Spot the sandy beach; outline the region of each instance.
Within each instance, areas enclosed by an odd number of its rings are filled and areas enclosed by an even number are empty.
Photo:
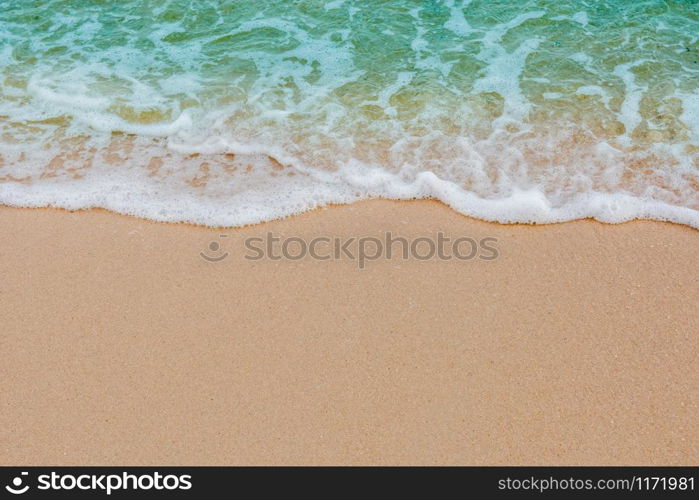
[[[2,359],[0,366],[0,461],[2,465],[365,464],[699,465],[699,406],[698,231],[683,226],[641,220],[614,226],[585,221],[543,226],[500,225],[469,219],[436,202],[370,201],[324,209],[242,229],[215,229],[179,224],[155,223],[98,210],[72,212],[50,209],[0,208],[0,312]],[[454,237],[496,238],[499,258],[462,260],[376,259],[360,269],[353,259],[248,260],[243,257],[245,239],[270,233],[308,240],[319,236],[378,237],[388,231],[407,238],[432,237],[439,231]],[[229,255],[216,263],[201,257]]]

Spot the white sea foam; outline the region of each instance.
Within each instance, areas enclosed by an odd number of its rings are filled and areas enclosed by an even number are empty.
[[[322,180],[311,176],[252,184],[254,189],[243,190],[230,197],[200,194],[192,190],[180,190],[124,172],[117,174],[111,171],[88,182],[35,184],[9,183],[0,186],[0,203],[18,206],[55,206],[73,210],[100,207],[118,212],[159,221],[193,223],[211,226],[237,226],[257,223],[299,213],[331,203],[348,203],[368,198],[409,199],[431,198],[440,200],[462,214],[485,220],[506,223],[554,223],[590,217],[608,223],[618,223],[636,219],[650,219],[668,221],[699,228],[699,211],[650,199],[643,199],[623,193],[582,193],[570,199],[562,206],[554,206],[542,191],[513,189],[508,197],[482,198],[428,172],[422,172],[408,183],[398,176],[378,169],[361,176],[353,173],[327,177]]]

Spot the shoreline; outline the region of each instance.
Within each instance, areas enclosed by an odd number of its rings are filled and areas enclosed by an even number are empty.
[[[0,231],[6,235],[0,247],[0,317],[3,351],[0,427],[2,465],[462,464],[475,465],[691,465],[699,463],[697,422],[699,410],[690,397],[699,385],[699,354],[697,230],[671,222],[635,221],[611,225],[590,220],[541,225],[503,224],[471,219],[433,200],[401,201],[371,200],[320,208],[283,219],[235,228],[214,228],[183,223],[160,223],[99,209],[81,210],[0,207]],[[451,237],[497,238],[499,254],[495,260],[375,259],[360,270],[352,259],[245,260],[245,239],[272,234],[309,241],[318,236],[380,237],[388,230],[411,241],[443,232]],[[201,258],[213,242],[230,256],[218,263]]]
[[[662,220],[651,218],[636,218],[619,222],[608,222],[589,217],[550,222],[502,222],[485,219],[461,213],[440,199],[432,198],[397,199],[381,197],[374,197],[343,203],[328,203],[297,213],[292,213],[275,218],[247,224],[230,226],[224,225],[209,225],[195,222],[159,220],[133,214],[125,213],[100,206],[85,208],[73,209],[56,206],[27,206],[0,204],[0,210],[39,211],[49,211],[64,212],[72,214],[91,213],[104,213],[136,220],[148,223],[181,226],[189,226],[204,229],[230,231],[254,228],[325,211],[331,209],[375,203],[404,204],[420,203],[431,204],[445,208],[463,218],[481,223],[499,226],[536,227],[554,226],[582,222],[589,222],[613,227],[640,222],[644,223],[669,224],[687,228],[694,231],[699,231],[697,227],[691,225],[670,220]]]

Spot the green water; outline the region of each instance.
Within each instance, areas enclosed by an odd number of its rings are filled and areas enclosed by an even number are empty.
[[[159,192],[191,189],[206,162],[206,178],[194,196],[225,198],[234,205],[238,194],[262,189],[289,201],[279,214],[306,205],[378,195],[395,197],[442,196],[419,184],[424,172],[481,200],[508,200],[521,191],[538,191],[553,210],[582,203],[580,196],[622,194],[636,200],[696,210],[699,160],[699,3],[695,1],[567,1],[235,1],[14,1],[0,1],[0,80],[1,150],[7,199],[21,198],[14,184],[70,181],[71,187],[81,179],[97,190],[145,176],[157,179]],[[319,196],[295,193],[277,180],[265,184],[278,166],[313,180]],[[114,154],[132,170],[128,175],[106,165]],[[246,165],[226,165],[231,156],[248,157]],[[153,176],[153,160],[166,165]],[[470,201],[449,202],[458,209]],[[568,218],[584,215],[581,208]]]

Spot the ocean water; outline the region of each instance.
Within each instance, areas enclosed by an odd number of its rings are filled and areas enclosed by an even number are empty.
[[[247,0],[225,1],[203,0],[0,0],[0,203],[21,206],[98,207],[158,220],[233,226],[277,218],[328,203],[344,203],[371,197],[440,199],[461,213],[492,221],[545,223],[590,217],[610,223],[645,217],[699,227],[699,0]]]

